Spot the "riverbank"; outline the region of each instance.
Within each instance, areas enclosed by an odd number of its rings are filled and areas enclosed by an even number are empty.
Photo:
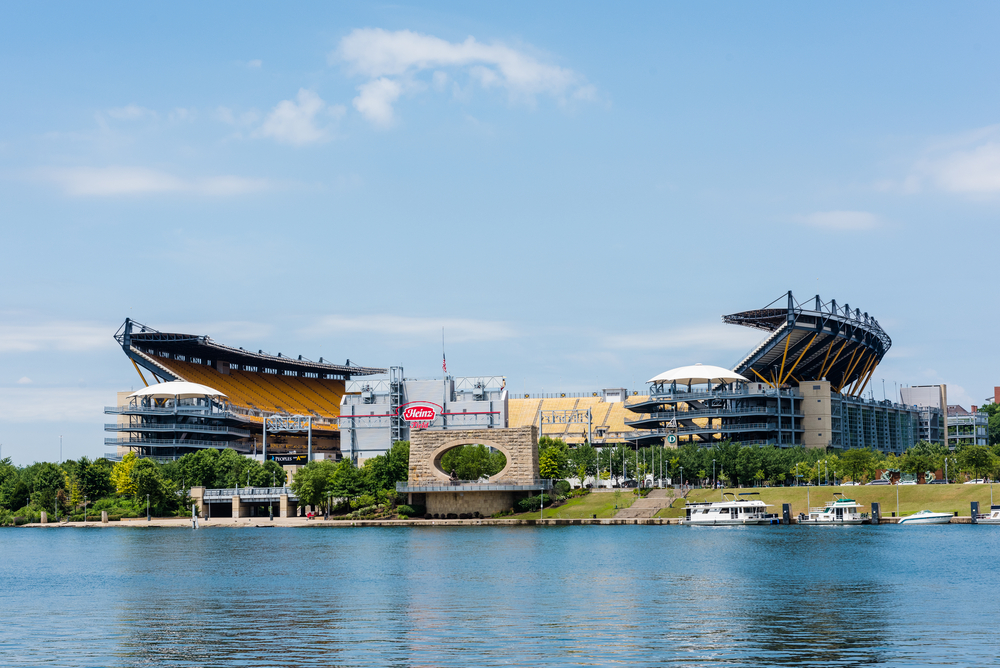
[[[872,502],[879,503],[883,519],[891,518],[894,513],[905,516],[926,509],[938,512],[958,513],[960,517],[970,517],[971,502],[976,501],[980,503],[980,512],[988,512],[991,502],[991,486],[987,484],[971,485],[952,484],[948,485],[885,485],[753,488],[717,490],[707,489],[693,489],[687,496],[687,502],[720,501],[723,492],[736,493],[759,493],[759,499],[774,507],[769,512],[781,513],[783,503],[790,503],[793,516],[808,512],[809,507],[820,507],[832,500],[834,492],[839,492],[865,506],[863,512],[870,512]],[[680,517],[684,515],[683,505],[679,500],[674,506],[658,513],[658,517]],[[1000,503],[1000,485],[996,485],[993,497]],[[897,491],[899,503],[897,512]]]
[[[571,526],[592,525],[615,526],[630,525],[675,526],[680,525],[681,518],[535,518],[510,517],[504,518],[463,519],[447,520],[443,519],[431,520],[418,519],[396,520],[308,520],[301,518],[246,518],[234,519],[226,518],[199,521],[199,530],[221,528],[239,529],[248,528],[325,528],[393,527],[510,526]],[[28,524],[8,529],[24,528],[59,529],[67,528],[86,529],[128,528],[133,529],[147,529],[170,528],[192,530],[191,519],[162,518],[149,521],[99,522],[66,522],[42,524]],[[952,518],[950,524],[971,524],[969,514]],[[898,522],[899,518],[883,517],[882,524],[892,524]]]

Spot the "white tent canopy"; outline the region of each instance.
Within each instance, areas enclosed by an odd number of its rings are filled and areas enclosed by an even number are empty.
[[[183,381],[171,381],[150,386],[133,393],[128,397],[140,397],[147,396],[155,398],[171,398],[175,397],[182,398],[213,396],[214,397],[225,397],[226,395],[212,388],[200,384]]]
[[[684,385],[728,383],[740,381],[749,382],[747,378],[733,371],[717,366],[698,364],[676,368],[662,373],[646,382],[653,383],[676,383]]]

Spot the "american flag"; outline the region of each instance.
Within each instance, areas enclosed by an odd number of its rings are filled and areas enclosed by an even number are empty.
[[[446,360],[444,352],[442,354],[442,365],[443,371],[446,375],[447,373],[447,369]]]

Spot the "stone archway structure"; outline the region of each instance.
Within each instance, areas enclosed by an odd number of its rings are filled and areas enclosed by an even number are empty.
[[[551,481],[540,479],[537,440],[537,425],[519,428],[464,430],[411,430],[408,481],[397,485],[397,491],[409,493],[409,503],[425,505],[428,513],[441,516],[478,513],[483,516],[512,508],[517,499],[551,487]],[[480,444],[497,449],[505,455],[507,462],[504,469],[484,483],[476,481],[454,481],[439,465],[445,452],[458,446]]]
[[[505,429],[447,431],[415,430],[411,433],[408,481],[409,485],[450,484],[450,476],[441,469],[440,460],[447,451],[460,446],[480,444],[500,451],[506,456],[506,467],[488,480],[491,484],[534,484],[539,478],[539,470],[537,440],[537,427],[533,425],[528,427]]]

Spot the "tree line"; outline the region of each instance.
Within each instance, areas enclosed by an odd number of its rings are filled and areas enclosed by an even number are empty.
[[[952,451],[942,445],[921,441],[899,456],[868,449],[807,449],[802,447],[780,448],[773,446],[744,445],[727,440],[706,447],[687,442],[674,449],[660,446],[640,448],[621,444],[596,449],[587,442],[572,448],[561,440],[543,436],[539,441],[540,474],[545,478],[595,478],[620,484],[625,480],[666,479],[687,484],[706,485],[716,481],[729,486],[781,485],[840,480],[866,482],[874,478],[878,471],[894,471],[918,476],[927,472],[946,471],[952,482],[963,482],[968,478],[1000,478],[1000,444],[991,447],[967,445]]]

